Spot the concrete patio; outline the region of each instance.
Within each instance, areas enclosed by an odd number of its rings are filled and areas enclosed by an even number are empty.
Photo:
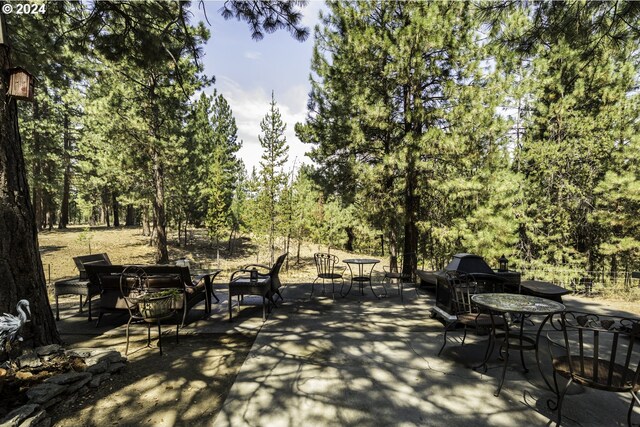
[[[439,321],[429,318],[434,296],[428,293],[418,296],[412,288],[405,290],[402,303],[395,287],[389,287],[388,298],[375,299],[367,287],[363,297],[355,289],[345,298],[332,299],[329,286],[327,295],[310,297],[311,284],[287,285],[283,291],[285,299],[263,324],[260,307],[243,306],[237,320],[230,324],[226,320],[226,291],[219,285],[217,292],[221,299],[210,318],[194,321],[181,331],[181,336],[198,337],[241,334],[255,336],[255,340],[218,413],[211,416],[205,423],[220,426],[307,426],[356,425],[360,426],[413,425],[485,425],[498,426],[555,424],[555,413],[548,409],[546,401],[554,395],[545,387],[532,352],[525,354],[530,373],[523,373],[517,353],[513,351],[500,397],[494,397],[502,367],[496,351],[490,360],[487,373],[472,369],[483,357],[486,337],[470,333],[464,346],[460,346],[461,333],[450,333],[451,340],[440,357],[436,355],[442,343],[443,326]],[[575,386],[565,400],[562,425],[599,426],[625,425],[630,396],[596,391]],[[94,341],[123,341],[123,327],[105,326],[105,330],[89,327],[85,317],[73,315],[58,323],[66,341],[87,344],[87,333],[92,333]],[[612,314],[611,309],[593,299],[566,297],[565,302],[569,308]],[[168,357],[186,344],[176,344],[168,325],[164,345]],[[154,423],[167,425],[184,423],[179,414],[173,414],[173,423]],[[157,349],[142,350],[146,359],[156,356]],[[207,399],[206,383],[198,394],[198,401]],[[548,357],[542,356],[545,370],[551,372]],[[640,420],[640,409],[636,408],[633,421]]]

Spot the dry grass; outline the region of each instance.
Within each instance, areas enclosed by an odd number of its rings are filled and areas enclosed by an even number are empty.
[[[56,230],[41,232],[39,238],[42,260],[48,284],[62,278],[76,276],[78,272],[71,257],[93,253],[107,253],[113,264],[150,264],[154,262],[154,248],[148,244],[148,237],[143,236],[140,228],[116,228],[94,227],[89,230],[81,227],[71,227],[66,230]],[[219,268],[223,270],[217,280],[226,280],[233,271],[243,265],[253,263],[270,264],[270,255],[265,245],[260,245],[249,239],[237,239],[234,243],[234,250],[230,254],[226,244],[217,251],[210,243],[203,230],[192,230],[190,234],[189,244],[185,247],[177,247],[177,233],[169,233],[169,256],[172,261],[185,257],[201,268]],[[310,282],[316,277],[313,255],[316,252],[326,252],[328,247],[306,243],[301,246],[299,259],[297,255],[297,245],[292,241],[287,264],[283,271],[283,279],[296,282]],[[341,259],[363,255],[350,253],[331,248],[331,253],[335,254]],[[382,272],[382,264],[388,264],[385,260],[376,266],[377,272]],[[285,250],[282,244],[276,250],[276,256]]]
[[[114,264],[150,264],[154,262],[154,248],[148,244],[148,237],[143,236],[140,228],[117,228],[95,227],[89,229],[81,227],[71,227],[66,230],[56,230],[41,232],[39,238],[44,269],[49,285],[60,278],[76,276],[77,272],[72,257],[85,254],[106,252]],[[247,238],[235,240],[233,253],[229,253],[225,244],[218,252],[211,245],[204,230],[192,230],[190,234],[190,242],[186,248],[177,246],[177,234],[169,233],[169,254],[171,261],[185,257],[194,262],[196,267],[207,268],[219,268],[224,270],[215,281],[224,283],[233,271],[243,265],[253,263],[270,264],[270,257],[266,246]],[[283,269],[282,278],[284,282],[302,283],[312,281],[316,276],[313,260],[313,252],[326,252],[327,247],[308,243],[303,244],[300,249],[300,258],[297,257],[297,245],[292,241],[287,266]],[[611,307],[640,314],[640,308],[637,301],[630,301],[627,295],[602,295],[597,297],[598,301],[604,301]],[[331,252],[341,259],[368,255],[351,253],[331,248]],[[375,267],[374,276],[381,277],[383,265],[388,265],[388,259],[373,255],[383,261]],[[276,251],[276,256],[284,250],[282,245]]]

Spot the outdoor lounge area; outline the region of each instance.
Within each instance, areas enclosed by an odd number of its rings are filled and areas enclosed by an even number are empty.
[[[88,411],[83,411],[59,423],[65,425],[105,412],[114,412],[124,423],[182,424],[198,413],[211,413],[210,423],[217,426],[240,425],[545,425],[555,424],[556,412],[549,409],[547,401],[555,396],[547,387],[536,365],[534,352],[525,352],[524,357],[530,371],[524,374],[517,352],[513,352],[499,398],[494,396],[503,368],[496,349],[488,359],[486,371],[472,368],[481,362],[485,353],[487,335],[467,334],[464,346],[459,345],[462,334],[452,332],[449,343],[438,358],[444,330],[441,320],[430,318],[436,297],[430,292],[417,294],[412,287],[405,285],[403,299],[393,291],[379,300],[367,289],[362,296],[358,291],[335,299],[331,295],[310,297],[312,282],[288,283],[282,288],[283,300],[263,324],[259,298],[249,296],[232,324],[227,321],[227,291],[221,280],[213,284],[221,303],[213,304],[210,316],[204,316],[202,304],[194,308],[177,344],[169,338],[164,345],[165,357],[147,349],[129,355],[132,374],[142,365],[153,363],[155,367],[150,375],[157,377],[152,386],[135,395],[136,382],[108,393]],[[625,425],[631,395],[605,392],[574,385],[565,398],[561,425]],[[65,340],[80,346],[95,345],[121,346],[124,325],[114,318],[105,318],[97,330],[75,307],[69,306],[58,325]],[[223,342],[240,338],[254,341],[244,350],[246,357],[221,397],[210,400],[211,387],[219,389],[215,372],[236,352]],[[568,309],[631,317],[632,313],[616,312],[596,300],[565,295],[564,303]],[[541,347],[541,367],[546,376],[551,379],[551,363],[545,342]],[[189,414],[178,414],[173,409],[176,399],[191,401]],[[535,319],[535,324],[525,323],[526,332],[535,334],[540,321]],[[373,286],[379,294],[383,286],[374,275]],[[636,405],[633,422],[640,418],[640,409]],[[169,324],[165,333],[170,336],[172,330]],[[220,407],[212,413],[211,404]]]

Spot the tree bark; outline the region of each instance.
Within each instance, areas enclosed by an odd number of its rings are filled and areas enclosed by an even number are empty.
[[[26,299],[30,302],[31,320],[23,329],[23,333],[27,338],[32,337],[36,345],[59,343],[60,339],[48,299],[44,272],[40,258],[35,214],[30,199],[25,165],[18,125],[18,113],[15,99],[8,99],[6,92],[8,85],[8,74],[6,70],[10,67],[9,47],[0,45],[0,152],[0,229],[0,313],[14,313],[17,302],[22,299]]]
[[[125,226],[134,226],[135,224],[135,209],[133,205],[134,204],[128,204],[126,210],[126,219]]]
[[[61,229],[65,229],[69,222],[69,211],[71,168],[71,158],[70,154],[71,148],[71,140],[69,126],[69,118],[68,113],[65,112],[64,119],[64,133],[63,137],[64,151],[63,157],[64,161],[63,188],[62,198],[60,212],[60,220],[58,226]]]
[[[117,199],[117,195],[115,191],[113,191],[112,194],[112,200],[113,220],[113,225],[114,227],[118,227],[120,226],[119,217],[119,203]]]
[[[154,213],[155,215],[156,253],[155,260],[157,264],[168,264],[169,259],[167,246],[166,223],[166,218],[164,206],[164,169],[161,163],[158,150],[154,148],[153,163],[153,171],[155,195],[153,202]]]
[[[151,234],[150,225],[150,221],[148,204],[145,203],[145,205],[142,209],[142,232],[143,236],[150,236]]]

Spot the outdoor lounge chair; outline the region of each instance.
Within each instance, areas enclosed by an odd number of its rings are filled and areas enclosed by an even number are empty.
[[[259,264],[252,264],[246,265],[232,273],[229,283],[229,297],[228,301],[229,321],[232,321],[232,297],[237,295],[239,305],[243,300],[244,295],[257,295],[262,297],[263,305],[263,321],[266,320],[267,311],[270,310],[266,300],[276,306],[274,298],[277,294],[282,300],[283,298],[279,290],[282,285],[279,276],[280,270],[288,253],[284,253],[278,257],[271,269],[267,266]],[[259,267],[262,271],[258,270]]]
[[[59,307],[59,295],[79,295],[80,299],[80,306],[79,311],[83,312],[83,296],[87,297],[84,304],[88,304],[88,321],[92,321],[92,297],[99,294],[100,290],[98,285],[92,285],[88,279],[85,269],[85,265],[111,265],[111,261],[106,253],[100,253],[73,257],[73,260],[78,270],[78,277],[59,280],[54,283],[54,292],[56,307],[56,320],[60,320]]]

